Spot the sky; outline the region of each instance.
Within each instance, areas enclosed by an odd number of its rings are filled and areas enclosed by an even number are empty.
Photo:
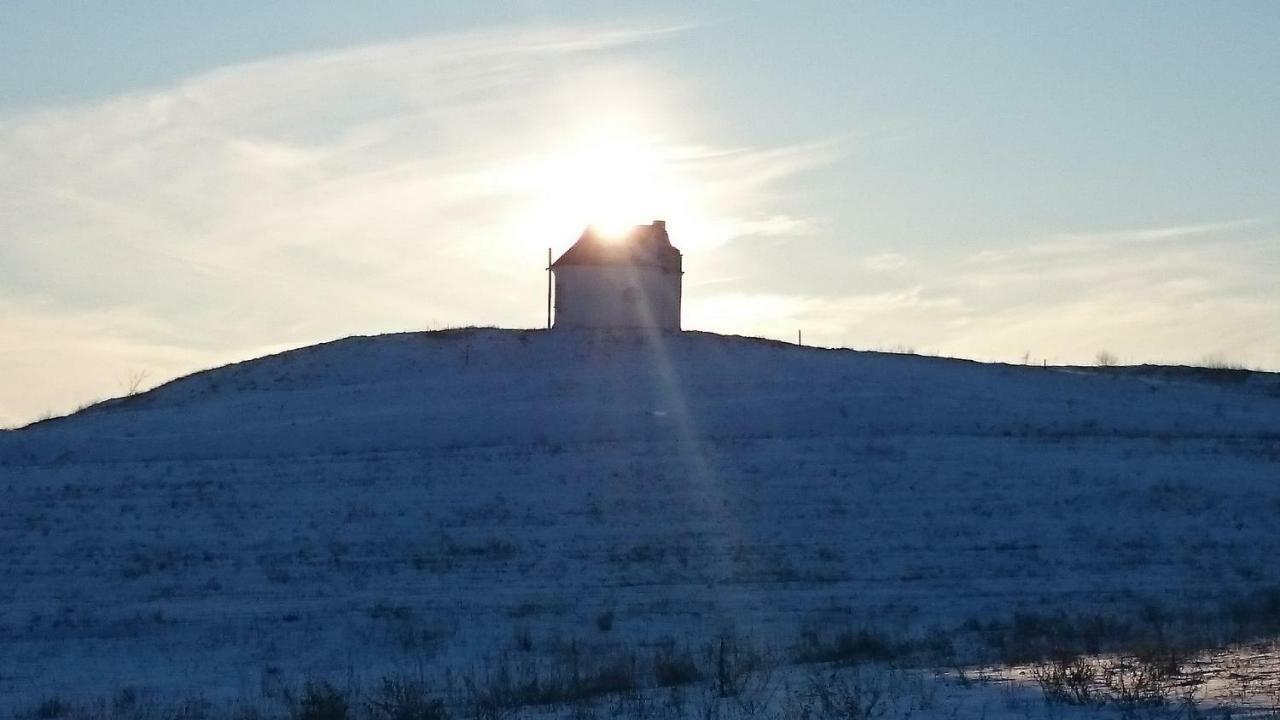
[[[1103,350],[1125,363],[1226,363],[1280,371],[1280,4],[1272,2],[887,3],[469,3],[369,2],[177,3],[125,1],[117,3],[0,3],[0,426],[13,426],[205,368],[348,335],[475,325],[540,328],[545,322],[545,252],[565,250],[587,225],[665,221],[685,260],[685,328],[790,339],[803,329],[806,344],[908,351],[1013,363],[1091,364]]]

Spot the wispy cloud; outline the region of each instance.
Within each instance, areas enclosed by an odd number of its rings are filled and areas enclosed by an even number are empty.
[[[1233,231],[1265,225],[1266,220],[1258,218],[1244,218],[1235,220],[1193,224],[1169,225],[1112,230],[1060,232],[1013,249],[997,250],[985,250],[975,254],[969,261],[979,263],[1000,263],[1023,258],[1031,259],[1084,254],[1103,248],[1122,248],[1123,246],[1218,236]]]
[[[887,272],[901,269],[907,265],[907,258],[899,253],[889,252],[884,252],[869,256],[863,259],[862,263],[864,267],[870,270],[878,272]]]
[[[1102,348],[1117,353],[1124,361],[1193,362],[1210,355],[1260,367],[1280,367],[1280,353],[1275,328],[1280,327],[1280,307],[1275,303],[1273,270],[1280,242],[1268,223],[1256,219],[1081,234],[1054,233],[1006,251],[982,253],[959,261],[945,252],[913,254],[909,264],[897,253],[877,253],[850,265],[846,283],[865,292],[831,291],[821,294],[753,292],[727,286],[709,288],[708,297],[691,308],[700,325],[735,332],[759,332],[780,338],[793,338],[800,328],[810,342],[861,347],[908,347],[962,357],[1019,362],[1025,354],[1035,361],[1089,363]]]
[[[1079,233],[1059,233],[1011,250],[979,253],[936,280],[966,296],[974,312],[962,323],[966,336],[953,336],[943,343],[971,356],[1010,359],[1018,356],[1017,347],[1055,362],[1088,362],[1099,349],[1110,348],[1128,361],[1189,362],[1214,354],[1270,368],[1280,364],[1280,348],[1275,345],[1276,310],[1263,294],[1265,268],[1274,261],[1275,234],[1265,220],[1252,219]]]
[[[1094,232],[1068,232],[1060,233],[1055,236],[1056,240],[1083,243],[1147,242],[1213,234],[1229,230],[1256,225],[1264,221],[1258,218],[1247,218],[1229,221],[1140,228]]]
[[[688,28],[668,26],[577,26],[462,34],[283,57],[218,69],[166,87],[85,104],[0,118],[0,213],[6,224],[0,251],[0,301],[27,323],[0,325],[9,368],[26,368],[0,383],[0,421],[71,407],[87,396],[110,393],[120,372],[143,365],[157,377],[248,354],[267,344],[294,344],[351,333],[468,323],[537,325],[544,247],[570,243],[581,227],[530,228],[526,222],[545,189],[538,176],[521,170],[540,167],[573,139],[607,127],[648,143],[644,148],[699,190],[701,227],[685,229],[713,245],[744,237],[803,233],[812,221],[771,208],[765,191],[776,182],[831,159],[827,143],[758,148],[722,147],[685,136],[671,118],[690,121],[685,85],[629,58],[628,47],[676,36]],[[63,358],[56,374],[87,379],[54,383],[38,367],[45,354]],[[17,391],[16,383],[64,388],[37,399]],[[123,316],[142,324],[127,328],[103,320]],[[56,329],[40,342],[31,325]]]
[[[919,330],[934,325],[939,316],[950,316],[964,312],[964,303],[959,297],[934,294],[919,285],[883,292],[826,296],[726,291],[715,292],[690,300],[686,313],[688,322],[695,327],[736,334],[758,334],[781,338],[793,338],[797,330],[802,330],[815,342],[832,345],[847,344],[864,347],[914,343],[903,338],[924,336]]]

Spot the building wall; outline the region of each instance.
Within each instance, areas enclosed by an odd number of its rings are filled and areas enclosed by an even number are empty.
[[[657,268],[627,265],[570,265],[555,269],[555,328],[635,328],[651,326],[663,330],[680,330],[681,274],[665,273]]]

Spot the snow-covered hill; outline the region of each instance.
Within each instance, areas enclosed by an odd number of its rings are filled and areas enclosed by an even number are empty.
[[[3,458],[9,461],[160,459],[286,456],[530,444],[692,439],[869,436],[886,434],[994,436],[1279,437],[1276,409],[1280,394],[1280,377],[1256,374],[1213,384],[1214,375],[1113,368],[1107,377],[1084,370],[993,365],[927,357],[805,348],[763,340],[692,333],[650,340],[633,333],[551,333],[532,331],[461,330],[350,338],[198,373],[139,396],[103,403],[73,417],[46,422],[5,438]]]
[[[549,656],[571,641],[599,651],[701,641],[727,629],[785,649],[816,629],[870,629],[889,638],[950,637],[976,643],[1018,613],[1131,617],[1152,607],[1203,611],[1280,584],[1280,378],[1268,374],[1002,366],[926,357],[809,348],[698,332],[652,338],[622,333],[557,333],[477,329],[351,338],[199,373],[142,394],[0,435],[0,545],[0,695],[19,705],[47,695],[105,695],[124,687],[225,697],[259,694],[267,684],[313,676],[373,676],[403,668],[462,671],[502,652]]]

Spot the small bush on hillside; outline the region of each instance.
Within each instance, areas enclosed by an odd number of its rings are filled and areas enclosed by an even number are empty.
[[[307,681],[300,701],[292,714],[292,720],[347,720],[350,716],[350,709],[345,694],[327,682],[322,681],[317,682]]]
[[[483,670],[462,679],[465,694],[463,703],[471,717],[505,717],[504,713],[518,707],[587,701],[606,695],[637,690],[641,685],[635,654],[624,648],[583,648],[575,640],[558,649],[548,662],[533,660],[514,662],[511,656],[503,654],[486,662]]]
[[[1114,659],[1104,663],[1099,672],[1105,700],[1127,714],[1138,708],[1170,704],[1179,689],[1186,685],[1183,681],[1181,667],[1171,668],[1164,662],[1142,657],[1131,656]],[[1196,686],[1190,685],[1193,692]]]
[[[830,719],[869,720],[886,716],[894,702],[886,677],[878,674],[866,674],[859,671],[851,673],[831,673],[824,676],[814,676],[811,680],[807,695],[801,707],[804,717]]]
[[[372,720],[448,720],[450,716],[442,700],[430,696],[423,684],[392,678],[384,678],[381,690],[368,702],[369,716]]]
[[[634,656],[621,655],[606,660],[590,670],[569,685],[566,700],[583,700],[611,694],[634,690],[640,688]]]
[[[892,646],[886,638],[872,631],[865,629],[855,631],[850,629],[841,630],[833,636],[827,637],[817,628],[808,628],[802,632],[800,641],[795,651],[796,659],[801,662],[830,662],[850,664],[872,661],[887,661],[896,656]]]
[[[1030,673],[1044,694],[1046,702],[1073,705],[1090,705],[1100,701],[1097,693],[1098,673],[1097,667],[1082,657],[1062,654],[1053,659],[1039,663],[1032,667]]]
[[[1248,368],[1245,364],[1229,360],[1222,356],[1211,354],[1203,357],[1199,364],[1200,367],[1211,370],[1243,371],[1247,371]]]
[[[498,562],[512,560],[518,553],[518,548],[512,543],[504,539],[492,538],[485,542],[474,544],[461,544],[450,542],[446,549],[447,556],[457,558],[473,558]]]
[[[513,636],[513,647],[518,651],[524,653],[532,652],[534,647],[532,632],[528,626],[521,626],[514,631]]]
[[[131,687],[126,687],[117,692],[112,701],[112,707],[113,711],[116,716],[127,716],[136,713],[139,706],[139,699],[137,690]]]
[[[173,720],[206,720],[210,715],[210,705],[207,701],[200,699],[194,699],[185,701],[178,705],[170,717]]]
[[[1005,664],[1016,665],[1057,657],[1063,654],[1095,654],[1134,643],[1141,639],[1140,629],[1118,618],[1100,615],[1074,617],[1063,614],[1046,614],[1033,611],[1015,612],[1009,623],[995,623],[987,628],[989,642],[999,650],[999,660]]]
[[[256,707],[249,705],[239,705],[230,713],[230,720],[265,720],[263,713]]]
[[[597,615],[595,623],[598,629],[602,632],[609,632],[612,628],[614,623],[615,615],[613,611],[606,611]]]
[[[70,707],[60,699],[55,697],[46,699],[39,704],[31,711],[30,716],[36,720],[54,720],[58,718],[62,718],[70,714]]]
[[[765,656],[748,642],[729,631],[720,635],[706,650],[706,661],[712,686],[718,696],[722,698],[737,696],[742,689],[745,681],[751,674],[764,668],[767,664]]]
[[[691,653],[686,649],[677,650],[673,647],[666,647],[658,650],[654,657],[653,668],[656,684],[661,687],[672,687],[702,681],[705,676],[696,663]]]
[[[1280,587],[1263,588],[1253,595],[1231,603],[1227,609],[1233,628],[1233,635],[1241,639],[1256,635],[1273,635],[1280,632]]]

